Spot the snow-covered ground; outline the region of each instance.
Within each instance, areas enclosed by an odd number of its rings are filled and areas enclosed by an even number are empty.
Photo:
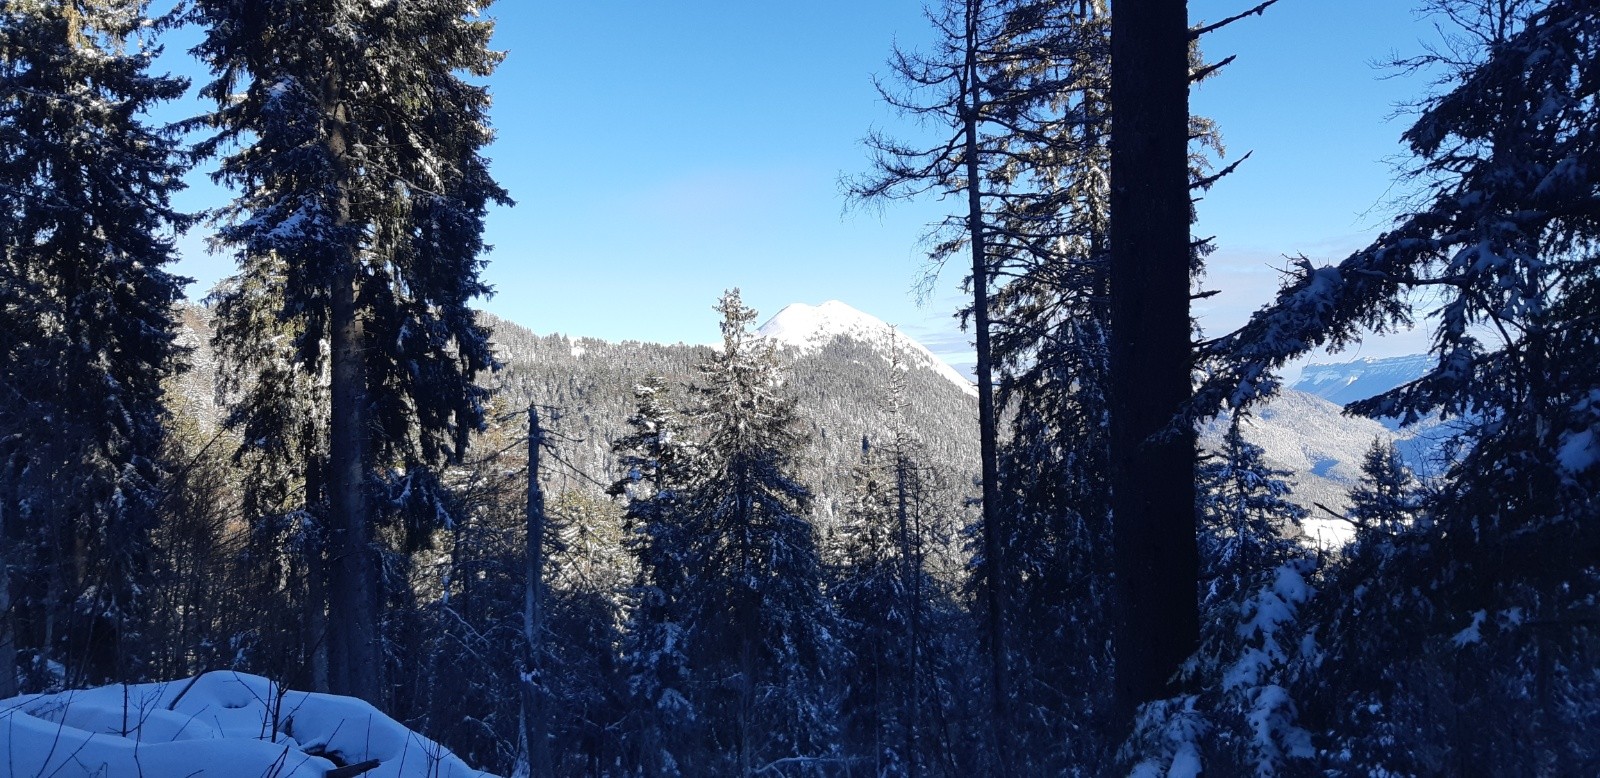
[[[469,767],[440,745],[406,729],[365,702],[351,698],[286,690],[262,677],[225,671],[169,682],[106,687],[0,700],[0,775],[13,778],[324,778],[333,769],[375,761],[378,765],[358,774],[371,778],[493,778]]]

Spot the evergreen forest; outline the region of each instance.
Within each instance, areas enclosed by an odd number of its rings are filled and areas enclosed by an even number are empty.
[[[660,778],[671,776],[1571,776],[1600,774],[1600,10],[1592,0],[1419,0],[1446,42],[1393,65],[1435,77],[1405,117],[1404,212],[1346,257],[1288,259],[1277,289],[1241,327],[1205,333],[1194,315],[1215,243],[1194,230],[1196,200],[1249,160],[1222,158],[1224,127],[1189,110],[1193,85],[1230,76],[1206,36],[1279,10],[1267,0],[1198,26],[1185,0],[929,0],[930,46],[890,46],[878,84],[884,114],[916,119],[922,133],[866,128],[859,169],[840,180],[841,206],[879,209],[913,199],[948,211],[927,229],[928,262],[965,277],[959,317],[975,348],[974,383],[959,387],[927,366],[903,335],[830,339],[807,351],[768,338],[737,287],[705,297],[721,324],[700,347],[536,334],[485,311],[486,220],[515,199],[493,173],[494,4],[455,0],[0,0],[0,776],[470,776]],[[1253,424],[1297,360],[1417,326],[1431,338],[1417,377],[1344,408],[1345,414],[1449,430],[1425,463],[1375,439],[1339,508],[1294,499],[1294,474],[1267,462]],[[203,234],[234,272],[194,302],[174,268],[183,234]],[[189,173],[203,170],[229,197],[198,214],[173,205]],[[259,710],[247,747],[173,750],[237,728],[228,711]],[[196,84],[158,65],[164,40],[192,33]],[[1350,527],[1348,543],[1318,546],[1302,530],[1315,513]],[[424,744],[428,759],[398,760],[376,743],[391,733]],[[205,110],[174,120],[170,110],[194,85]]]

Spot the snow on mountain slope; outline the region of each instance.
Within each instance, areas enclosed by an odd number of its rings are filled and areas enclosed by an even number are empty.
[[[1380,394],[1420,377],[1432,363],[1427,354],[1385,358],[1366,358],[1338,364],[1313,364],[1305,367],[1299,380],[1256,410],[1246,427],[1247,438],[1263,448],[1269,465],[1294,472],[1292,499],[1313,512],[1305,533],[1325,545],[1341,545],[1348,540],[1353,528],[1318,505],[1343,513],[1349,506],[1348,491],[1359,481],[1362,459],[1374,439],[1395,443],[1407,465],[1423,476],[1438,471],[1441,447],[1455,430],[1433,417],[1401,429],[1395,419],[1371,419],[1343,414],[1343,405]],[[1214,450],[1226,428],[1225,419],[1210,423],[1202,431],[1202,443]]]
[[[888,362],[892,359],[893,349],[898,349],[902,362],[932,370],[961,388],[970,395],[976,396],[976,389],[971,382],[925,347],[884,322],[835,299],[816,306],[800,303],[790,304],[758,328],[759,335],[780,345],[805,354],[820,350],[837,338],[842,337],[870,345]]]
[[[1433,357],[1426,355],[1410,355],[1390,358],[1365,358],[1337,364],[1313,364],[1306,366],[1291,389],[1324,399],[1342,408],[1346,404],[1378,395],[1420,378],[1433,366]],[[1374,420],[1395,433],[1396,443],[1408,465],[1420,473],[1437,475],[1443,465],[1440,458],[1445,443],[1456,434],[1455,428],[1434,414],[1423,418],[1402,430],[1399,418],[1382,418]]]
[[[1245,424],[1245,438],[1263,448],[1265,461],[1274,468],[1291,471],[1290,482],[1294,490],[1289,498],[1312,512],[1303,529],[1308,537],[1322,547],[1340,547],[1353,535],[1353,527],[1318,505],[1342,513],[1349,507],[1348,491],[1359,481],[1362,459],[1375,438],[1386,442],[1396,440],[1397,434],[1374,420],[1344,415],[1339,407],[1319,397],[1289,388],[1257,409]],[[1215,452],[1227,427],[1227,419],[1216,419],[1201,429],[1202,449]]]
[[[1304,368],[1299,379],[1291,388],[1320,397],[1340,406],[1356,401],[1372,397],[1416,379],[1424,374],[1432,363],[1432,357],[1425,355],[1411,355],[1391,358],[1365,358],[1338,364],[1310,364]]]

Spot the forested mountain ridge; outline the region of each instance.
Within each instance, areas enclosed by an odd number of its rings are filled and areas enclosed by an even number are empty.
[[[491,329],[503,369],[491,379],[497,404],[503,409],[521,408],[532,402],[554,408],[559,418],[552,425],[573,440],[557,444],[570,465],[604,483],[619,476],[610,444],[622,434],[636,403],[632,391],[647,375],[658,374],[670,384],[686,388],[696,380],[695,368],[710,352],[709,347],[629,341],[618,343],[560,334],[538,335],[519,325],[485,314],[482,319]],[[797,398],[799,418],[810,439],[810,449],[802,458],[802,476],[816,494],[819,522],[827,526],[848,486],[851,468],[860,458],[863,438],[881,443],[889,434],[887,399],[890,364],[882,359],[881,346],[841,335],[813,350],[779,349],[787,389]],[[940,373],[924,368],[906,370],[908,404],[916,410],[908,421],[923,445],[928,466],[949,475],[952,483],[969,483],[976,468],[976,439],[971,398]]]
[[[601,486],[621,477],[611,443],[623,436],[636,404],[634,389],[650,374],[685,389],[697,379],[695,367],[711,353],[710,346],[629,341],[615,342],[564,334],[537,334],[519,324],[482,312],[478,320],[489,329],[501,369],[481,378],[493,390],[492,403],[500,416],[537,404],[543,408],[548,426],[561,437],[552,442],[560,459],[545,476],[556,491],[573,489],[601,496]],[[848,489],[851,469],[860,458],[863,439],[881,444],[889,435],[888,389],[890,365],[885,343],[863,341],[860,334],[835,333],[803,350],[780,338],[779,352],[788,390],[795,394],[801,420],[812,441],[801,466],[803,477],[815,490],[818,522],[827,527]],[[904,372],[911,428],[921,444],[925,465],[940,473],[958,492],[977,470],[973,398],[944,371],[909,360]],[[189,370],[176,379],[170,391],[179,396],[176,415],[192,417],[197,428],[209,436],[218,430],[225,415],[218,403],[217,365],[210,346],[211,315],[203,306],[183,306],[179,341],[189,348]],[[908,352],[927,354],[926,349],[901,335]],[[516,426],[517,422],[491,418],[491,426]]]
[[[484,378],[495,390],[495,405],[502,413],[526,407],[531,401],[547,408],[563,438],[556,444],[562,460],[547,477],[555,489],[578,489],[599,497],[599,486],[620,477],[610,443],[622,435],[634,406],[633,388],[650,373],[687,387],[709,346],[631,341],[614,342],[565,334],[539,335],[516,323],[483,312],[480,319],[491,329],[501,370]],[[1395,387],[1413,375],[1417,357],[1310,365],[1299,381],[1257,411],[1246,425],[1246,436],[1263,448],[1267,464],[1290,472],[1291,501],[1311,511],[1306,535],[1337,545],[1350,537],[1350,527],[1317,506],[1343,512],[1349,505],[1349,491],[1359,480],[1362,455],[1374,439],[1395,443],[1416,470],[1433,454],[1444,431],[1433,425],[1400,429],[1347,413],[1323,392],[1341,390],[1331,397],[1349,401]],[[892,349],[886,324],[843,305],[851,316],[815,316],[829,307],[795,304],[769,319],[758,332],[776,342],[812,443],[803,471],[817,493],[817,517],[825,527],[836,513],[864,437],[870,440],[884,436],[889,416],[883,401]],[[901,347],[913,366],[905,370],[913,427],[924,446],[929,465],[950,476],[950,487],[958,490],[976,474],[976,435],[971,394],[919,344],[900,333]],[[202,306],[184,306],[180,342],[189,348],[190,369],[175,380],[181,415],[192,414],[198,429],[215,433],[224,416],[216,402],[215,361],[209,343],[210,316]],[[1202,451],[1215,451],[1227,427],[1225,421],[1213,421],[1201,430]]]

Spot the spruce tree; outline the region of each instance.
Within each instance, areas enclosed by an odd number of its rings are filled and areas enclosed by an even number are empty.
[[[793,764],[795,770],[815,774],[834,761],[836,704],[828,673],[841,660],[836,615],[822,591],[823,575],[815,530],[808,518],[810,491],[793,476],[806,441],[799,429],[792,398],[784,393],[772,345],[756,340],[748,330],[756,315],[733,289],[715,307],[722,316],[723,348],[702,365],[689,418],[703,443],[697,460],[700,471],[683,507],[684,533],[680,538],[692,576],[682,601],[694,678],[692,702],[701,720],[701,755],[693,762],[678,760],[694,772],[751,776],[775,764]]]
[[[618,649],[624,643],[625,596],[634,577],[631,562],[623,544],[621,506],[587,491],[562,490],[550,500],[550,525],[547,630],[544,676],[551,710],[548,714],[552,774],[559,776],[598,772],[597,765],[616,765],[628,752],[627,734],[616,725],[630,713],[633,701],[627,691],[627,666],[620,661]],[[552,469],[566,467],[565,446],[552,451]]]
[[[217,240],[237,253],[241,276],[220,294],[219,315],[240,315],[233,299],[251,288],[266,296],[261,305],[290,332],[288,365],[309,380],[327,380],[327,455],[322,487],[327,495],[330,682],[335,691],[383,701],[378,556],[372,542],[380,504],[400,526],[403,548],[425,539],[431,522],[449,509],[435,469],[462,452],[468,433],[482,424],[485,391],[474,383],[477,374],[493,365],[485,330],[474,321],[469,301],[490,291],[479,279],[482,223],[488,203],[507,199],[489,175],[480,150],[489,140],[487,92],[464,77],[488,75],[501,57],[487,48],[493,24],[479,17],[479,4],[460,0],[373,4],[341,0],[197,0],[191,13],[207,34],[195,51],[218,77],[203,90],[218,106],[202,120],[217,132],[201,150],[229,149],[217,177],[242,193],[224,212]],[[269,438],[291,435],[290,425],[269,407],[245,407],[239,423],[264,427]],[[258,352],[267,333],[240,326],[218,344],[224,353]]]
[[[983,519],[977,528],[981,557],[973,566],[980,589],[988,656],[993,770],[1009,775],[1014,724],[1008,629],[1016,568],[1006,559],[1010,531],[1000,479],[999,418],[995,389],[1001,347],[1015,354],[1023,347],[995,345],[1007,326],[1037,332],[1039,321],[1025,319],[1019,293],[1006,303],[1008,320],[997,318],[996,291],[1000,279],[1039,266],[1061,267],[1059,210],[1062,206],[1059,159],[1076,157],[1081,148],[1070,145],[1065,125],[1097,122],[1081,114],[1077,90],[1090,80],[1078,66],[1093,57],[1080,45],[1095,40],[1077,21],[1097,15],[1096,4],[1023,0],[950,0],[929,13],[937,35],[930,53],[896,51],[890,62],[901,93],[879,86],[886,102],[903,113],[935,120],[945,135],[927,146],[911,146],[875,132],[866,140],[874,155],[875,173],[849,182],[849,195],[860,201],[905,199],[928,193],[958,198],[962,206],[932,230],[930,260],[935,268],[959,257],[970,270],[966,280],[972,298],[961,315],[972,324],[976,352]]]
[[[1484,2],[1441,0],[1428,6],[1446,17],[1449,47],[1409,64],[1442,69],[1441,89],[1423,102],[1404,139],[1411,149],[1417,196],[1388,232],[1334,265],[1318,266],[1304,258],[1271,304],[1211,348],[1213,375],[1202,393],[1206,405],[1247,402],[1275,389],[1274,369],[1316,346],[1342,347],[1426,316],[1432,321],[1431,369],[1418,380],[1351,407],[1354,412],[1411,422],[1434,412],[1458,422],[1466,445],[1411,528],[1356,546],[1330,575],[1319,634],[1325,653],[1309,704],[1329,736],[1329,770],[1349,772],[1430,774],[1497,773],[1579,774],[1595,770],[1600,754],[1584,737],[1600,700],[1592,620],[1578,617],[1600,593],[1592,562],[1600,552],[1597,426],[1594,293],[1600,273],[1596,205],[1600,184],[1600,8],[1571,0]],[[1428,310],[1417,311],[1412,292],[1428,292]]]
[[[1570,358],[1592,339],[1592,300],[1577,294],[1592,287],[1600,271],[1595,249],[1594,194],[1600,175],[1586,162],[1597,154],[1595,62],[1600,15],[1589,3],[1522,0],[1495,4],[1442,0],[1432,5],[1460,27],[1452,41],[1456,51],[1402,64],[1445,68],[1452,88],[1428,100],[1404,138],[1417,158],[1410,173],[1427,200],[1373,242],[1335,265],[1318,267],[1302,258],[1274,301],[1242,328],[1210,346],[1212,376],[1201,399],[1207,405],[1244,404],[1276,390],[1275,368],[1321,345],[1341,349],[1366,335],[1409,325],[1418,315],[1406,293],[1426,289],[1441,295],[1427,314],[1434,323],[1430,371],[1415,381],[1351,406],[1353,412],[1412,423],[1432,413],[1461,420],[1475,448],[1457,465],[1453,501],[1475,505],[1495,534],[1513,533],[1565,515],[1575,487],[1595,472],[1580,453],[1592,422],[1585,412],[1594,369]]]
[[[1200,516],[1202,607],[1210,609],[1269,578],[1277,567],[1297,556],[1300,548],[1293,538],[1301,534],[1301,524],[1310,512],[1288,499],[1291,489],[1286,479],[1291,473],[1268,466],[1263,459],[1264,449],[1244,438],[1244,413],[1232,416],[1220,450],[1206,460],[1197,470],[1197,490],[1201,496],[1199,512]]]
[[[1350,494],[1351,507],[1346,514],[1356,528],[1358,535],[1373,534],[1393,534],[1411,525],[1417,517],[1420,507],[1420,497],[1416,478],[1402,460],[1394,443],[1375,438],[1363,458],[1361,468],[1362,478]]]
[[[1012,419],[1011,435],[1000,451],[1000,482],[1007,519],[1006,556],[1016,578],[1011,629],[1019,716],[1015,726],[1024,772],[1063,772],[1109,761],[1111,668],[1106,636],[1110,629],[1111,565],[1108,411],[1108,228],[1110,109],[1108,98],[1110,16],[1103,3],[1018,3],[1035,14],[1029,24],[1012,24],[1013,34],[1031,39],[1035,54],[1012,61],[1005,72],[1037,104],[1029,131],[1008,145],[1026,182],[1012,182],[997,218],[1007,276],[994,295],[995,352],[1001,409]]]
[[[897,510],[893,472],[867,438],[863,436],[861,458],[852,469],[852,490],[832,539],[834,567],[830,572],[828,591],[838,609],[842,622],[841,641],[850,653],[850,663],[841,669],[841,709],[846,712],[842,730],[845,752],[871,766],[873,775],[891,776],[909,775],[919,756],[909,745],[908,707],[900,699],[911,689],[903,672],[917,660],[905,639],[910,613],[894,536]]]
[[[127,0],[21,1],[0,5],[0,296],[0,518],[2,589],[16,596],[0,617],[0,694],[12,686],[13,645],[32,668],[62,662],[70,683],[94,683],[140,676],[138,653],[149,575],[149,541],[160,511],[163,404],[161,381],[175,369],[173,308],[184,282],[164,269],[173,258],[172,234],[190,221],[169,205],[184,167],[176,133],[144,118],[154,106],[182,95],[184,80],[150,73],[156,50],[151,35],[165,24],[148,16],[145,3]]]
[[[930,493],[930,472],[918,462],[920,447],[906,424],[905,376],[893,345],[887,401],[890,425],[880,446],[863,436],[860,460],[852,469],[852,490],[835,533],[828,590],[841,615],[841,641],[848,655],[840,671],[843,748],[853,763],[870,765],[874,776],[919,776],[937,771],[947,762],[948,747],[936,723],[945,720],[949,704],[942,693],[945,674],[952,663],[942,645],[938,611],[945,598],[945,586],[927,571],[928,549],[936,543]]]
[[[685,545],[684,503],[695,480],[694,450],[688,443],[682,417],[673,406],[668,386],[660,376],[650,375],[634,391],[639,405],[628,421],[631,432],[613,444],[623,476],[609,491],[626,498],[627,546],[637,565],[636,577],[629,593],[630,608],[622,648],[622,664],[627,677],[630,710],[623,725],[627,756],[640,774],[653,778],[683,774],[675,753],[684,754],[683,738],[695,729],[698,717],[691,701],[688,649],[689,627],[684,609],[690,590],[689,546]]]

